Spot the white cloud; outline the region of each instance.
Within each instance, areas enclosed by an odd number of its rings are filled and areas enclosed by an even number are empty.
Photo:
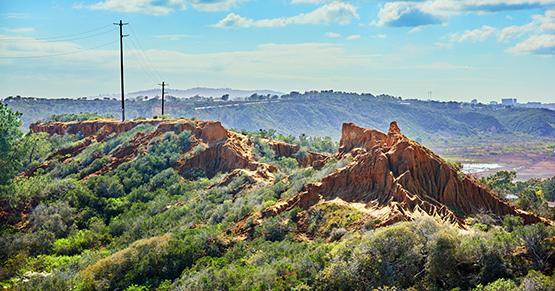
[[[208,11],[223,11],[228,10],[233,7],[237,5],[241,0],[189,0],[189,1],[194,8],[199,10]]]
[[[512,26],[506,27],[502,29],[498,36],[498,41],[504,41],[515,38],[521,37],[529,33],[541,34],[544,33],[550,33],[551,31],[555,31],[555,10],[548,10],[542,15],[536,15],[532,16],[533,20],[529,23],[524,25],[516,26]]]
[[[493,12],[498,11],[509,10],[526,9],[530,9],[550,6],[555,4],[555,0],[466,0],[460,2],[463,2],[463,6],[466,10],[485,11]],[[454,1],[456,0],[449,0]]]
[[[52,42],[36,39],[31,37],[0,35],[0,54],[8,60],[16,60],[22,58],[31,58],[35,59],[44,56],[56,56],[56,60],[72,58],[73,59],[98,60],[90,57],[92,53],[107,52],[99,49],[88,49],[73,42],[63,41]],[[111,44],[115,47],[116,41],[104,44],[99,46],[107,46]],[[112,50],[110,54],[116,55],[118,51]],[[95,58],[100,55],[95,54]]]
[[[415,27],[423,25],[436,24],[441,22],[441,18],[440,16],[426,10],[426,2],[410,2],[400,1],[398,2],[390,2],[385,4],[380,10],[378,14],[378,18],[375,24],[379,26]]]
[[[467,30],[462,33],[454,33],[450,35],[450,40],[454,42],[481,42],[486,40],[490,37],[496,33],[497,29],[490,26],[481,26],[483,27],[471,30]]]
[[[461,33],[453,33],[449,35],[450,43],[436,43],[436,46],[442,48],[451,48],[453,42],[482,42],[496,35],[499,42],[505,42],[517,39],[518,43],[505,51],[514,54],[537,54],[548,55],[555,54],[555,46],[553,43],[555,36],[555,10],[546,10],[544,14],[532,15],[532,22],[522,25],[514,25],[498,29],[493,27],[487,26],[471,30],[467,30]],[[507,5],[514,3],[509,1]]]
[[[326,0],[291,0],[291,4],[316,4],[324,2]]]
[[[531,23],[519,26],[510,26],[502,29],[498,36],[498,41],[506,41],[512,39],[520,39],[520,42],[507,50],[509,53],[518,54],[539,54],[550,55],[555,54],[555,46],[554,42],[555,38],[555,10],[548,10],[543,14],[537,15],[533,15]]]
[[[317,75],[330,73],[331,78],[336,69],[347,69],[360,66],[369,66],[376,60],[371,56],[348,53],[341,44],[322,43],[274,44],[270,43],[260,45],[251,50],[243,50],[223,52],[197,53],[187,53],[170,50],[150,49],[139,52],[133,49],[126,49],[127,69],[141,69],[138,61],[144,53],[151,62],[156,64],[159,71],[178,73],[185,71],[190,72],[209,72],[213,74],[225,74],[229,76],[251,79],[253,75],[262,74],[272,79],[275,73],[282,74],[283,78],[299,78],[310,72]],[[68,62],[80,62],[103,66],[111,67],[111,63],[106,61],[107,57],[118,61],[119,52],[115,41],[105,48],[89,49],[73,42],[47,42],[28,37],[16,37],[5,35],[0,35],[0,55],[7,57],[9,62],[19,63],[22,59],[17,58],[52,55],[59,56],[32,60],[32,65],[40,61],[66,66]],[[321,62],[326,59],[334,59],[334,62]],[[183,67],[184,62],[187,66]]]
[[[182,39],[191,37],[190,35],[184,34],[163,34],[159,35],[156,35],[153,37],[166,40],[175,41],[182,40]]]
[[[89,5],[80,4],[75,6],[77,8],[85,8],[93,10],[106,10],[130,13],[139,13],[155,15],[164,15],[169,13],[176,9],[185,9],[185,3],[180,0],[161,1],[147,0],[105,0]]]
[[[500,32],[498,36],[498,40],[501,41],[505,41],[515,37],[519,37],[525,34],[534,30],[535,29],[534,25],[530,24],[526,24],[528,25],[516,26],[516,25],[503,28]]]
[[[449,42],[438,42],[434,43],[434,46],[438,47],[436,48],[445,49],[449,49],[453,48],[453,44]]]
[[[308,13],[302,13],[294,16],[264,19],[257,20],[240,16],[232,12],[213,26],[221,28],[236,27],[281,27],[296,24],[327,24],[331,23],[346,24],[359,17],[357,11],[356,7],[350,4],[341,2],[331,2],[333,3],[326,4]]]
[[[35,30],[34,28],[30,27],[21,27],[19,28],[4,28],[5,31],[13,33],[27,33],[34,32]]]
[[[519,43],[506,51],[515,54],[532,54],[551,55],[555,55],[555,34],[544,34],[542,35],[534,35]]]
[[[242,0],[104,0],[90,5],[82,4],[75,5],[76,8],[85,8],[95,10],[106,10],[130,13],[140,13],[154,15],[165,15],[177,10],[184,10],[189,5],[198,10],[209,11],[220,11],[227,10],[239,3]]]
[[[359,35],[350,35],[346,37],[346,40],[357,40],[361,38],[361,36]]]
[[[326,35],[326,37],[331,38],[340,38],[341,36],[341,34],[334,32],[328,32],[324,35]]]
[[[0,14],[3,18],[8,19],[28,19],[30,16],[30,14],[24,13],[4,13]]]
[[[422,1],[391,1],[384,4],[378,13],[377,20],[373,23],[379,26],[413,27],[426,25],[439,24],[443,22],[450,16],[470,12],[476,13],[493,12],[508,10],[543,8],[555,5],[555,0],[424,0]]]

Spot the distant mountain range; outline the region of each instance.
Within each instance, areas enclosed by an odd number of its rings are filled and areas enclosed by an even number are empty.
[[[263,95],[276,95],[280,96],[285,93],[272,90],[246,90],[227,88],[214,88],[196,87],[194,88],[184,89],[166,88],[165,93],[169,96],[180,98],[188,98],[197,96],[218,98],[226,94],[228,94],[231,100],[235,99],[248,97],[254,94]],[[126,93],[126,98],[134,98],[142,96],[156,97],[161,95],[161,91],[158,87],[157,89],[150,89]],[[112,94],[101,94],[97,96],[90,96],[86,98],[119,98],[121,94],[117,93]]]

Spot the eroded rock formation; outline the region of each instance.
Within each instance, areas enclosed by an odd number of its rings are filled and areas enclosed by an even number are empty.
[[[266,141],[278,157],[295,157],[301,166],[310,166],[319,169],[331,159],[349,161],[346,165],[334,170],[317,182],[306,185],[301,192],[255,214],[238,223],[235,232],[244,233],[267,218],[298,207],[308,211],[314,206],[335,201],[365,206],[365,219],[373,219],[378,226],[411,219],[419,215],[428,215],[463,227],[465,216],[485,212],[496,216],[513,215],[522,217],[526,223],[553,222],[516,208],[503,201],[473,178],[460,172],[428,149],[403,135],[396,123],[392,122],[387,133],[359,127],[350,123],[343,124],[340,146],[334,157],[317,153],[301,151],[300,146],[277,141]],[[98,169],[82,178],[106,173],[146,152],[151,142],[167,132],[179,133],[189,130],[191,147],[180,153],[175,168],[184,175],[191,170],[201,170],[210,178],[220,172],[229,173],[218,186],[222,187],[240,175],[248,176],[244,183],[249,185],[272,182],[274,178],[275,166],[256,161],[253,142],[246,136],[226,130],[218,121],[197,121],[178,119],[119,122],[115,120],[103,120],[76,122],[53,122],[30,125],[32,131],[53,134],[76,134],[84,137],[73,146],[52,154],[40,168],[47,169],[53,161],[65,163],[75,157],[91,144],[105,140],[132,129],[141,124],[153,125],[153,130],[139,131],[129,140],[110,151],[107,162]],[[31,170],[25,175],[33,175]]]
[[[292,157],[296,159],[299,164],[303,167],[314,167],[315,169],[319,169],[324,166],[329,157],[327,155],[310,151],[301,151],[301,147],[299,145],[286,143],[281,141],[271,140],[267,143],[272,149],[275,153],[277,157]]]
[[[189,150],[181,154],[177,164],[177,169],[181,172],[197,169],[202,170],[209,178],[220,172],[229,172],[235,169],[245,169],[251,172],[254,176],[264,179],[271,179],[274,168],[269,165],[257,162],[254,158],[251,141],[245,136],[226,130],[220,122],[210,121],[196,121],[181,119],[133,121],[121,122],[107,119],[78,122],[61,122],[39,123],[31,125],[30,129],[34,132],[45,132],[51,134],[76,134],[86,138],[75,146],[63,150],[53,155],[40,167],[45,169],[53,159],[64,161],[78,154],[93,141],[101,141],[110,136],[119,134],[128,131],[141,124],[147,124],[157,126],[154,131],[137,133],[129,142],[118,147],[110,154],[109,159],[100,169],[89,175],[100,175],[110,171],[125,162],[132,160],[140,154],[146,152],[151,141],[167,132],[178,134],[184,131],[191,132],[191,146]],[[33,171],[29,171],[26,175],[31,175]]]
[[[368,209],[376,210],[377,225],[384,225],[403,220],[411,220],[413,216],[423,214],[433,216],[445,221],[462,226],[464,218],[468,215],[484,212],[497,216],[513,215],[522,217],[526,223],[551,222],[545,219],[519,209],[500,199],[473,178],[453,168],[445,161],[423,146],[403,135],[396,122],[392,122],[387,134],[376,130],[362,128],[350,123],[343,124],[340,147],[336,155],[337,159],[348,158],[352,160],[349,164],[336,170],[318,182],[307,185],[304,190],[288,200],[282,201],[250,217],[250,222],[254,221],[254,225],[261,223],[263,219],[297,207],[307,210],[319,203],[336,199],[354,203],[365,203]],[[244,222],[240,222],[235,229],[236,232],[246,232]]]

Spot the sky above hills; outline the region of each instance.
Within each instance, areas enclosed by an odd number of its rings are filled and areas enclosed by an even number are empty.
[[[112,24],[120,19],[129,23],[123,31],[130,36],[124,38],[126,74],[126,91],[135,91],[155,87],[158,82],[165,81],[175,88],[206,87],[229,87],[243,89],[272,89],[280,91],[323,89],[392,94],[410,98],[428,99],[428,91],[432,91],[432,98],[442,100],[496,100],[502,97],[515,97],[522,101],[555,102],[555,0],[439,0],[411,1],[239,0],[122,0],[54,1],[0,0],[0,96],[18,95],[52,97],[77,97],[119,92],[119,40],[117,27]]]

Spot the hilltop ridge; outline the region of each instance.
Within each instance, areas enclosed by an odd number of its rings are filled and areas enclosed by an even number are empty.
[[[241,130],[255,131],[261,129],[274,129],[283,134],[318,136],[330,136],[337,139],[341,136],[340,128],[342,123],[353,122],[365,127],[387,130],[388,120],[396,120],[405,125],[405,133],[412,138],[432,145],[440,145],[451,138],[464,137],[470,138],[482,135],[499,136],[525,136],[552,139],[555,137],[555,111],[545,109],[519,108],[450,102],[427,101],[395,98],[393,96],[322,91],[274,96],[257,95],[245,100],[227,100],[203,98],[181,99],[168,97],[166,101],[166,113],[174,117],[197,118],[203,120],[218,120],[226,127]],[[20,98],[11,98],[3,101],[15,110],[23,113],[23,124],[26,128],[31,123],[46,119],[53,114],[92,112],[107,116],[120,116],[120,104],[118,100],[104,100],[100,98],[95,100]],[[156,116],[160,114],[160,100],[152,98],[147,100],[129,99],[126,104],[127,116],[131,118]]]
[[[370,215],[364,219],[376,220],[377,225],[385,225],[404,220],[411,220],[415,213],[429,215],[463,227],[465,216],[485,211],[497,216],[513,215],[522,217],[526,223],[549,222],[545,219],[518,209],[501,200],[470,176],[463,174],[428,149],[403,135],[396,122],[392,122],[387,133],[360,127],[350,123],[343,124],[339,149],[333,159],[349,161],[344,167],[337,169],[318,181],[308,184],[296,195],[254,215],[257,220],[299,207],[306,210],[324,201],[339,199],[348,203],[364,203]],[[250,176],[249,184],[270,184],[274,181],[277,168],[257,159],[254,154],[254,142],[245,136],[225,129],[220,122],[179,119],[131,121],[122,122],[107,119],[76,122],[54,122],[31,124],[32,132],[45,132],[51,135],[77,134],[83,138],[81,142],[68,149],[52,154],[40,168],[47,169],[54,159],[66,163],[84,150],[93,142],[101,142],[109,137],[129,131],[140,125],[155,126],[149,133],[137,133],[129,142],[114,149],[106,163],[83,178],[100,175],[112,171],[122,164],[132,160],[146,151],[152,141],[168,133],[179,135],[184,132],[190,132],[189,145],[186,150],[180,152],[175,167],[184,176],[199,170],[209,177],[225,172],[232,177],[240,170]],[[331,157],[310,152],[296,158],[301,166],[322,168]],[[300,150],[298,146],[276,141],[267,141],[277,157],[295,157]],[[371,213],[380,213],[378,218]],[[32,175],[33,171],[26,174]]]

